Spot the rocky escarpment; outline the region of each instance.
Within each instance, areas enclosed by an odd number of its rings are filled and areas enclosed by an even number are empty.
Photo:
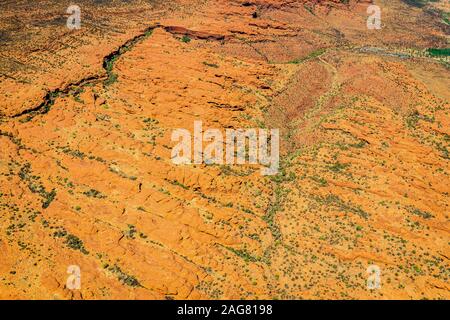
[[[88,59],[78,56],[87,69],[49,87],[44,86],[38,100],[5,105],[0,125],[0,251],[0,298],[116,299],[121,298],[189,299],[322,298],[334,299],[397,298],[448,298],[448,153],[448,71],[445,59],[431,55],[426,49],[445,43],[447,37],[433,17],[423,20],[421,35],[413,31],[424,18],[422,9],[412,8],[400,1],[388,2],[382,31],[366,30],[367,2],[332,3],[323,1],[218,1],[196,2],[197,6],[183,5],[157,14],[150,9],[146,20],[133,18],[134,11],[124,10],[111,17],[111,24],[135,26],[123,34],[108,35],[109,42]],[[279,128],[282,134],[280,175],[262,178],[258,165],[175,165],[171,160],[171,132],[179,127],[192,131],[194,122],[200,120],[206,128]],[[367,289],[367,267],[375,265],[381,269],[381,289]],[[78,266],[81,273],[81,289],[71,291],[66,284],[69,266]],[[19,93],[16,102],[27,99]],[[11,91],[4,81],[0,88]]]

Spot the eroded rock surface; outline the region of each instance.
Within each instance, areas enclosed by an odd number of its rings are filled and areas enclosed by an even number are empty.
[[[152,1],[113,2],[99,5],[94,1],[79,1],[86,18],[81,29],[70,31],[65,27],[65,3],[37,6],[24,2],[3,2],[0,67],[0,251],[0,298],[62,299],[213,299],[284,299],[449,298],[449,137],[450,131],[448,58],[430,54],[426,49],[446,47],[449,27],[443,16],[449,5],[441,3],[416,7],[401,1],[381,1],[383,29],[369,31],[366,26],[368,1],[179,1],[168,3]],[[264,178],[256,165],[173,165],[171,132],[179,127],[193,131],[194,120],[203,120],[203,128],[281,128],[281,174]],[[379,290],[367,290],[367,269],[371,264],[381,267],[383,284]],[[81,290],[67,289],[67,267],[73,265],[81,267]]]

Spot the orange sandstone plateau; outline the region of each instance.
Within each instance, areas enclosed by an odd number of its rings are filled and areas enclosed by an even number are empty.
[[[0,299],[450,299],[450,251],[450,120],[449,1],[404,0],[356,1],[286,0],[60,1],[5,0],[0,2]],[[262,177],[259,165],[177,165],[171,160],[173,130],[181,127],[193,132],[194,121],[203,121],[203,129],[280,128],[280,174]],[[68,29],[66,10],[73,2],[81,8],[81,29]],[[381,29],[367,29],[368,7],[374,4],[381,8]],[[74,290],[67,286],[70,266],[79,266],[81,285]],[[380,286],[368,288],[370,266],[379,267]]]

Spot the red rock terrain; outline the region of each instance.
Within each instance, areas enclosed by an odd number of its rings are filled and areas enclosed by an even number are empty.
[[[181,0],[169,2],[157,1],[104,2],[80,1],[82,29],[67,30],[65,11],[70,2],[41,1],[39,5],[23,1],[1,3],[0,108],[0,299],[446,299],[450,298],[449,149],[449,56],[432,54],[427,49],[448,47],[448,2],[412,6],[408,1],[374,1],[382,10],[382,30],[368,30],[366,26],[368,1],[301,1],[267,0],[200,1]],[[192,131],[195,120],[203,120],[203,128],[279,128],[281,132],[281,169],[277,176],[262,176],[257,165],[175,165],[171,160],[173,129],[184,128]],[[73,264],[81,268],[81,289],[67,289],[67,268]],[[381,269],[381,288],[368,290],[366,269],[373,264]]]

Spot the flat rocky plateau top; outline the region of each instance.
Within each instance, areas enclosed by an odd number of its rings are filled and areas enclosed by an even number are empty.
[[[367,30],[369,1],[216,0],[212,1],[75,1],[81,9],[81,29],[67,29],[67,9],[74,1],[24,1],[1,1],[0,12],[0,299],[450,299],[449,149],[450,145],[450,78],[448,54],[440,54],[449,41],[448,1],[374,1],[382,9],[382,30]],[[203,120],[203,128],[280,128],[280,173],[276,176],[261,176],[258,165],[175,165],[171,160],[173,129],[184,128],[192,131],[195,120]],[[381,288],[367,289],[367,267],[375,265],[381,269]],[[68,266],[78,266],[81,273],[80,290],[67,288]]]

